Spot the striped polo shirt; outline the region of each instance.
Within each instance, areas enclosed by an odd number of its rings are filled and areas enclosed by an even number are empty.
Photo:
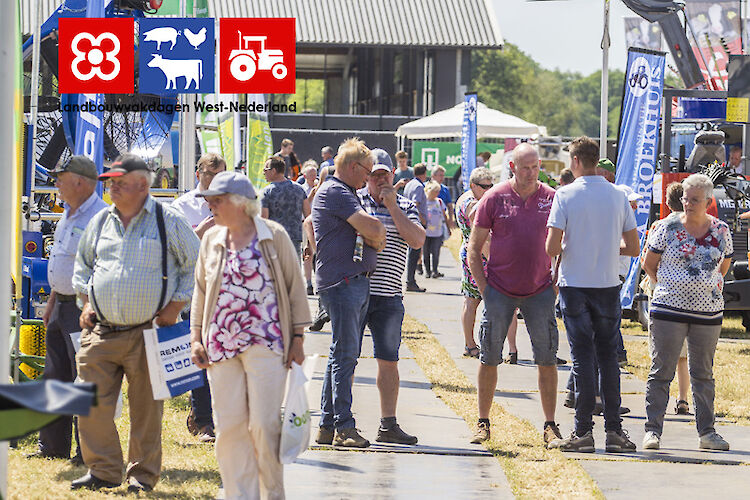
[[[408,245],[399,233],[387,208],[383,205],[375,202],[366,187],[358,191],[363,208],[368,214],[378,218],[384,225],[386,229],[386,246],[377,256],[377,264],[374,272],[370,279],[370,295],[391,297],[403,294],[403,273],[405,268]],[[397,195],[397,202],[399,207],[413,223],[420,224],[418,212],[415,203],[401,195]]]

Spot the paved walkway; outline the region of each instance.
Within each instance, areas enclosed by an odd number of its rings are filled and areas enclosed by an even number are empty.
[[[654,498],[705,498],[709,496],[746,497],[750,487],[750,436],[750,428],[718,420],[716,430],[730,442],[732,450],[728,452],[699,451],[694,419],[667,413],[661,451],[640,452],[645,418],[645,383],[623,371],[622,380],[623,405],[632,409],[631,413],[623,416],[623,424],[640,450],[630,456],[604,454],[603,417],[595,417],[595,439],[598,450],[596,454],[572,454],[597,483],[607,498],[632,498],[635,490]],[[417,280],[429,290],[425,294],[407,293],[404,300],[407,312],[426,325],[453,356],[456,363],[471,380],[476,380],[478,360],[462,358],[463,344],[459,315],[462,298],[459,291],[460,269],[447,249],[443,248],[440,270],[446,276],[440,280],[425,279]],[[536,381],[536,370],[531,361],[531,344],[521,321],[518,332],[519,365],[501,365],[495,400],[512,413],[529,421],[541,430],[543,419]],[[574,411],[562,406],[570,364],[559,367],[559,390],[557,420],[564,435],[572,430]],[[559,357],[570,359],[566,337],[561,333]],[[673,399],[669,406],[674,407]]]
[[[305,342],[306,354],[320,354],[314,376],[308,390],[308,398],[313,416],[311,442],[311,448],[285,469],[285,485],[288,498],[408,498],[513,498],[508,482],[498,461],[481,447],[468,444],[473,431],[434,394],[428,381],[416,363],[410,350],[402,344],[399,364],[401,381],[397,420],[405,431],[418,436],[420,442],[415,447],[375,443],[380,415],[376,378],[377,368],[373,355],[371,338],[366,334],[354,381],[353,408],[358,428],[373,444],[367,450],[340,449],[318,446],[313,441],[317,430],[322,379],[326,364],[331,332],[329,322],[322,332],[307,332]],[[317,308],[317,301],[310,300],[311,310]]]
[[[399,422],[406,431],[419,437],[419,446],[412,447],[374,444],[367,450],[344,450],[311,444],[311,448],[285,469],[288,498],[348,498],[358,496],[372,498],[512,498],[512,492],[498,461],[478,446],[468,444],[472,429],[435,396],[409,349],[402,344],[400,365],[401,383],[398,411]],[[662,450],[622,456],[603,453],[603,420],[595,416],[595,438],[599,451],[594,454],[572,454],[597,483],[607,498],[631,498],[635,495],[656,498],[746,497],[750,487],[750,428],[719,421],[717,429],[732,444],[732,452],[699,452],[693,418],[667,415]],[[476,380],[478,360],[462,358],[463,344],[459,320],[462,298],[459,293],[460,268],[447,250],[443,248],[441,270],[446,276],[439,280],[419,280],[429,291],[423,294],[407,293],[405,297],[406,312],[428,326],[471,380]],[[512,413],[527,420],[541,430],[543,420],[536,383],[536,370],[530,361],[531,347],[522,321],[518,331],[519,364],[501,366],[495,400]],[[372,356],[372,341],[367,333],[355,376],[353,408],[358,427],[367,438],[374,442],[379,422],[379,399],[375,383],[376,363]],[[624,425],[640,449],[644,418],[644,382],[622,372],[623,403],[633,411],[624,417]],[[330,338],[330,322],[322,332],[306,334],[306,353],[320,355],[308,393],[313,416],[313,438],[318,423],[320,390]],[[559,367],[559,393],[557,419],[564,433],[571,432],[573,411],[562,406],[570,365]],[[562,333],[559,355],[570,360],[566,339]],[[317,302],[310,300],[310,307],[314,311]]]

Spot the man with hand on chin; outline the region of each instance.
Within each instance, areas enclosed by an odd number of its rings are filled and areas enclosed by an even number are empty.
[[[408,248],[421,248],[425,239],[425,230],[420,223],[417,207],[412,201],[398,194],[393,182],[394,173],[390,156],[383,149],[374,149],[375,162],[365,187],[358,192],[366,212],[379,220],[386,227],[386,246],[378,256],[376,268],[370,279],[370,294],[367,312],[361,329],[363,333],[365,324],[369,327],[374,345],[374,356],[378,363],[377,386],[380,394],[381,420],[376,441],[412,445],[417,444],[417,437],[405,433],[396,422],[396,409],[399,385],[398,357],[401,340],[401,328],[404,315],[403,296],[403,278]]]

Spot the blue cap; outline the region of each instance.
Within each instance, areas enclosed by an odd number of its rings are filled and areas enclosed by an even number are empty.
[[[256,191],[248,177],[237,172],[224,171],[216,175],[210,184],[209,189],[195,195],[200,197],[213,196],[227,194],[236,194],[251,199],[257,199]]]
[[[371,151],[374,158],[373,171],[378,170],[384,169],[382,166],[386,166],[389,171],[393,171],[394,168],[389,154],[384,150],[380,148],[376,148]],[[379,169],[375,167],[381,166]]]

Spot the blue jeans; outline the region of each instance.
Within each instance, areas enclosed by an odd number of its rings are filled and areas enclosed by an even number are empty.
[[[332,340],[323,384],[321,400],[321,427],[340,429],[352,428],[356,425],[351,412],[352,396],[352,379],[361,348],[362,334],[362,326],[368,309],[369,293],[369,278],[360,275],[356,277],[346,279],[332,287],[319,291],[321,302],[330,316],[332,327]]]
[[[620,391],[620,374],[617,357],[617,348],[621,315],[621,308],[619,294],[620,286],[606,288],[592,288],[560,287],[560,303],[571,350],[576,396],[575,432],[580,437],[593,428],[592,415],[595,403],[596,389],[596,366],[598,362],[600,387],[604,410],[605,431],[621,431],[621,421],[619,410],[621,402]]]

